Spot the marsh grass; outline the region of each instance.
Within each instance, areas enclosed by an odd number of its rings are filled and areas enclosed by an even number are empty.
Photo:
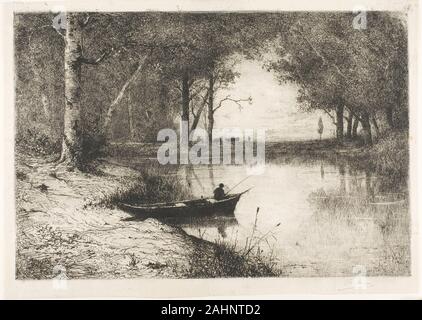
[[[282,275],[282,270],[278,267],[278,262],[273,254],[273,249],[269,254],[264,252],[262,248],[263,243],[269,244],[268,239],[271,235],[271,231],[263,235],[257,232],[256,225],[259,208],[256,214],[255,223],[250,236],[246,238],[243,244],[236,241],[228,241],[222,238],[216,239],[211,245],[211,249],[209,252],[199,248],[193,251],[189,258],[188,264],[188,268],[181,271],[178,267],[178,263],[172,263],[175,273],[184,278],[216,278],[239,277],[277,277]]]
[[[156,166],[150,166],[145,168],[140,169],[140,174],[134,179],[128,182],[124,181],[121,187],[117,188],[113,193],[104,196],[104,197],[99,204],[108,207],[114,207],[120,203],[141,204],[164,202],[169,202],[190,199],[192,196],[190,189],[185,185],[177,175],[172,174],[169,168]]]
[[[379,174],[391,176],[395,179],[407,179],[409,166],[409,142],[408,144],[409,137],[407,132],[401,131],[390,131],[376,143],[369,151],[370,159]]]
[[[260,249],[250,251],[239,249],[235,244],[224,241],[216,241],[213,245],[212,254],[204,254],[202,250],[195,250],[190,258],[189,268],[184,273],[183,277],[196,278],[214,278],[237,277],[275,277],[281,275],[281,270],[278,269],[275,261],[267,256],[263,255]]]
[[[316,209],[313,218],[317,221],[316,225],[323,226],[330,230],[330,234],[326,233],[326,237],[330,238],[346,230],[351,235],[353,240],[357,247],[369,246],[376,251],[379,258],[379,262],[368,267],[368,275],[401,276],[410,274],[410,248],[408,244],[410,240],[410,223],[408,211],[408,201],[403,193],[388,193],[381,195],[365,195],[316,192],[310,195],[309,200],[314,204]],[[321,234],[325,234],[325,230],[320,230]]]

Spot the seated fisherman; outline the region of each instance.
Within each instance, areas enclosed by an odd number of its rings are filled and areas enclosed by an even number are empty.
[[[224,189],[222,188],[224,188],[224,184],[222,183],[220,183],[218,189],[217,187],[214,191],[214,199],[216,200],[220,200],[224,199],[225,195]]]

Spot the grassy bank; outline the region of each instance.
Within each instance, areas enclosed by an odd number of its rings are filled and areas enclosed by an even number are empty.
[[[154,219],[142,221],[126,221],[129,215],[114,206],[119,202],[145,203],[173,201],[192,197],[186,182],[175,174],[175,168],[145,164],[139,165],[135,171],[132,167],[99,160],[95,173],[69,172],[40,156],[25,154],[17,149],[16,162],[17,252],[16,259],[17,279],[51,279],[58,266],[63,266],[70,279],[95,278],[169,277],[178,278],[243,277],[267,277],[283,275],[273,258],[262,254],[258,244],[235,244],[222,241],[211,242],[191,236],[175,225]],[[409,160],[408,135],[402,132],[390,132],[381,138],[371,147],[349,142],[339,146],[335,140],[267,143],[267,161],[288,161],[295,158],[310,162],[321,159],[337,163],[343,161],[351,166],[387,177],[397,192],[401,181],[407,181]],[[114,151],[125,156],[123,145]],[[149,146],[147,156],[154,156],[153,147]],[[143,152],[136,144],[132,152]],[[392,258],[402,260],[397,254]],[[407,190],[405,182],[403,192]]]
[[[121,202],[135,204],[139,204],[163,202],[168,202],[188,199],[192,197],[190,190],[187,185],[181,182],[179,178],[172,173],[170,168],[166,166],[161,166],[154,164],[149,164],[148,166],[140,169],[139,170],[134,178],[118,188],[110,194],[106,195],[101,199],[99,204],[109,207],[113,207]]]
[[[378,173],[384,175],[392,175],[399,177],[407,178],[409,167],[409,137],[407,132],[399,131],[391,131],[384,136],[370,148],[367,154],[369,161],[375,168]]]
[[[110,205],[122,199],[134,199],[136,194],[136,201],[153,202],[188,196],[185,186],[177,180],[175,176],[152,167],[140,172],[126,167],[108,164],[104,162],[98,165],[98,174],[83,173],[78,171],[70,172],[41,157],[27,154],[17,153],[16,160],[16,216],[17,228],[16,275],[17,279],[51,279],[64,270],[68,279],[80,279],[159,278],[192,278],[262,276],[274,276],[278,274],[262,256],[251,253],[246,255],[236,248],[223,243],[214,243],[191,236],[178,227],[150,218],[143,221],[127,221],[128,214]]]
[[[380,175],[392,175],[397,178],[407,178],[409,165],[409,150],[408,133],[405,131],[390,131],[385,133],[370,146],[364,146],[360,140],[354,141],[345,141],[341,145],[334,139],[282,142],[270,142],[266,144],[266,156],[269,161],[280,159],[302,158],[310,161],[322,159],[333,162],[345,160],[357,169],[369,169]]]
[[[245,247],[240,247],[235,244],[223,241],[216,241],[212,243],[211,250],[204,254],[204,250],[197,250],[193,251],[189,258],[189,268],[185,269],[181,269],[177,263],[172,264],[176,274],[180,277],[187,278],[202,278],[253,277],[271,277],[282,276],[282,270],[278,267],[276,262],[272,256],[263,255],[259,248],[250,251]]]
[[[247,243],[242,245],[238,243],[232,243],[221,240],[210,242],[200,238],[191,237],[197,240],[197,245],[190,252],[187,260],[182,263],[176,260],[169,260],[165,264],[171,266],[174,274],[179,278],[207,278],[230,277],[269,277],[280,276],[282,273],[272,256],[264,255],[259,246],[264,239],[252,236]],[[143,204],[145,203],[166,202],[189,199],[192,195],[188,187],[182,183],[177,176],[171,174],[166,167],[152,166],[148,168],[143,168],[140,173],[133,181],[122,186],[103,198],[99,205],[114,208],[120,202]]]

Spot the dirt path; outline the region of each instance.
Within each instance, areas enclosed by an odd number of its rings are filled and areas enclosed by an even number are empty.
[[[54,163],[39,157],[17,154],[16,159],[16,177],[17,269],[17,279],[51,279],[63,270],[68,278],[110,278],[147,277],[173,277],[180,273],[180,269],[188,268],[189,255],[200,246],[203,251],[212,245],[192,237],[180,229],[168,226],[154,219],[148,219],[144,221],[124,221],[128,216],[125,212],[115,209],[85,206],[90,203],[96,203],[99,199],[135,177],[137,172],[130,169],[109,164],[100,165],[99,169],[105,174],[95,175],[68,171],[56,167]]]

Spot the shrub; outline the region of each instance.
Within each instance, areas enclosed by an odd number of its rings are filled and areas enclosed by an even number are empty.
[[[383,175],[391,175],[398,177],[407,178],[409,166],[409,155],[408,132],[395,130],[389,132],[376,143],[369,151],[371,164],[372,163],[378,172]]]
[[[48,133],[48,130],[44,128],[32,128],[32,127],[25,130],[18,131],[16,137],[16,146],[17,146],[26,150],[32,151],[39,154],[51,154],[59,152],[61,147],[60,143],[61,141],[52,137],[52,135]]]
[[[190,199],[192,195],[188,187],[175,175],[171,175],[168,168],[166,168],[155,166],[141,169],[140,175],[131,182],[119,188],[114,192],[103,199],[100,204],[111,207],[121,202],[136,204],[163,202],[167,202]]]
[[[96,159],[99,157],[104,155],[104,149],[106,142],[106,140],[103,135],[95,133],[90,133],[85,131],[82,136],[82,147],[83,163],[87,163]]]
[[[204,254],[203,250],[195,250],[189,260],[189,268],[183,276],[190,278],[210,278],[233,277],[274,277],[281,276],[282,272],[278,267],[272,256],[267,256],[263,254],[260,248],[256,248],[256,250],[249,250],[246,248],[239,248],[235,243],[231,243],[224,241],[216,241],[213,245],[213,249],[211,254]]]

